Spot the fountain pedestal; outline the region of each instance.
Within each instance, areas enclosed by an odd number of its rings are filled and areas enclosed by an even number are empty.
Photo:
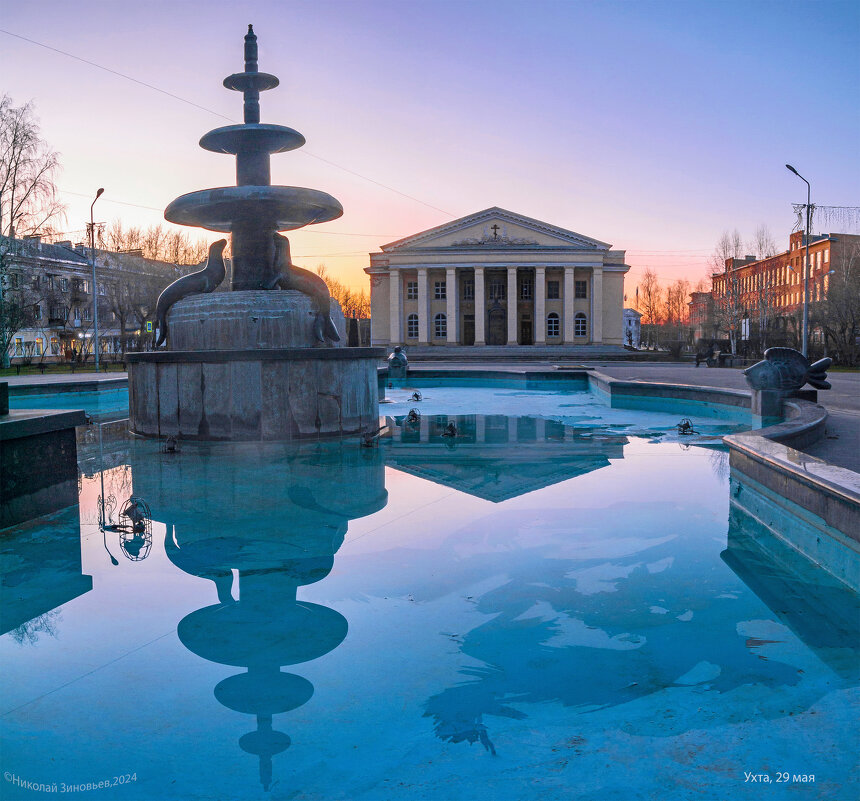
[[[139,435],[212,440],[287,440],[355,435],[378,429],[377,365],[385,349],[320,346],[314,339],[310,322],[316,313],[311,298],[297,291],[246,291],[193,296],[177,302],[170,312],[171,350],[128,354],[130,428]],[[344,319],[336,303],[332,303],[333,319],[342,333]]]

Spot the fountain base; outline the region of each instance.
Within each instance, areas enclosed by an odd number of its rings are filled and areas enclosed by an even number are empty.
[[[313,338],[313,320],[316,314],[312,300],[298,291],[249,291],[196,295],[177,302],[168,316],[171,350],[128,354],[130,427],[136,434],[152,437],[176,436],[190,440],[285,440],[341,437],[375,431],[378,426],[378,398],[377,367],[384,354],[383,348],[354,348],[324,346]],[[332,303],[332,317],[345,343],[343,317],[336,303]]]

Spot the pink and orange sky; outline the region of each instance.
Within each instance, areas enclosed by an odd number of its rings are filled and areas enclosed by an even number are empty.
[[[96,206],[98,220],[144,225],[162,220],[162,209],[181,193],[235,182],[234,160],[201,150],[196,143],[207,130],[241,118],[241,97],[221,87],[223,77],[242,68],[242,37],[250,21],[259,36],[261,69],[280,76],[281,87],[262,95],[262,120],[295,127],[307,137],[305,149],[272,157],[272,183],[320,188],[339,198],[346,212],[339,220],[291,234],[293,259],[304,268],[324,264],[353,287],[366,286],[367,253],[380,245],[495,204],[625,248],[632,268],[625,288],[631,298],[643,270],[651,265],[665,283],[683,276],[694,282],[705,275],[708,256],[723,229],[737,227],[746,239],[764,222],[782,247],[794,223],[791,202],[805,202],[805,185],[783,168],[790,161],[813,183],[813,203],[860,206],[860,78],[860,5],[853,2],[559,2],[349,0],[231,2],[106,2],[4,3],[0,37],[1,89],[19,103],[34,100],[44,136],[62,156],[61,190],[68,205],[67,231],[83,230],[96,187],[107,189]],[[45,47],[71,54],[155,87],[151,88]]]

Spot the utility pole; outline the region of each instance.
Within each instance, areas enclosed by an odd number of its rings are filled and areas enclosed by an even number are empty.
[[[811,219],[811,189],[810,184],[791,164],[785,164],[786,168],[788,169],[807,184],[806,225],[806,238],[804,264],[801,271],[803,283],[803,311],[802,334],[802,353],[805,357],[808,356],[808,326],[809,284],[808,275],[810,267],[809,260],[809,247]]]
[[[96,260],[94,242],[94,235],[95,231],[93,213],[94,204],[103,193],[105,188],[99,188],[91,206],[90,237],[90,249],[92,276],[92,284],[91,288],[93,300],[93,310],[94,330],[93,345],[95,365],[95,372],[99,373],[99,341],[98,318],[98,309],[97,305],[98,289],[96,273]]]

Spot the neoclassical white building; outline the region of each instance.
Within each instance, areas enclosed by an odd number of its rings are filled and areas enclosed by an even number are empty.
[[[624,251],[610,249],[611,245],[562,228],[494,207],[382,246],[381,253],[370,253],[370,266],[364,270],[371,278],[371,338],[374,345],[432,346],[551,345],[622,345],[624,338],[622,315],[624,274],[628,271]]]

